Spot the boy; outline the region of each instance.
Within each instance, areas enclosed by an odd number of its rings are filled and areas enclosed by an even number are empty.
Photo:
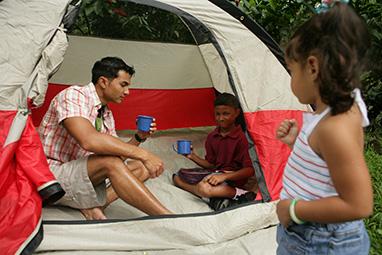
[[[215,110],[215,118],[217,125],[216,129],[210,133],[207,137],[205,145],[206,153],[205,159],[201,158],[192,151],[187,157],[201,167],[210,170],[211,174],[207,175],[204,179],[196,184],[190,184],[181,178],[180,175],[174,175],[173,181],[175,185],[196,195],[202,197],[210,198],[210,205],[214,210],[223,209],[227,205],[222,205],[223,199],[213,199],[216,198],[229,198],[241,202],[245,202],[249,200],[254,200],[256,194],[243,189],[249,178],[254,175],[254,171],[248,151],[248,142],[243,131],[237,121],[241,111],[239,102],[236,97],[228,93],[223,93],[216,98],[214,104]]]

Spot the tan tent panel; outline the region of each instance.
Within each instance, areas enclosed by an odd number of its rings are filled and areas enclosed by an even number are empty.
[[[212,83],[202,57],[197,46],[193,45],[170,44],[153,42],[144,42],[121,40],[116,40],[74,36],[69,36],[69,46],[62,67],[49,82],[68,85],[79,84],[87,84],[90,79],[89,74],[92,66],[95,61],[105,56],[117,56],[122,58],[133,65],[137,71],[131,88],[156,89],[166,89],[197,88],[212,87]]]
[[[233,17],[209,1],[198,1],[198,6],[196,9],[193,1],[169,0],[164,0],[160,2],[174,6],[192,15],[203,22],[210,30],[219,44],[225,57],[234,82],[237,88],[237,93],[242,103],[243,110],[246,112],[252,112],[269,109],[276,110],[292,109],[301,110],[309,110],[306,106],[301,105],[293,95],[288,85],[290,78],[286,70],[274,56],[267,46],[241,23]]]

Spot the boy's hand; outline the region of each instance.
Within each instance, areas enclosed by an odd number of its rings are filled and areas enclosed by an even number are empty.
[[[214,186],[218,185],[222,183],[226,180],[226,175],[224,174],[211,174],[207,176],[203,179],[204,182],[208,182],[210,184]]]
[[[289,200],[281,200],[278,202],[276,210],[278,218],[280,222],[284,227],[288,227],[291,222],[291,218],[289,212],[289,208],[291,201],[291,200],[287,199]]]
[[[290,147],[293,147],[294,144],[298,134],[298,128],[297,121],[294,119],[284,119],[286,120],[282,121],[276,131],[276,138]]]
[[[187,158],[192,160],[195,159],[195,154],[193,150],[193,146],[191,144],[190,147],[191,153],[183,156],[187,157]]]

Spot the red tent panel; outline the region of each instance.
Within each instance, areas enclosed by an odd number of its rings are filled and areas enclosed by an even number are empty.
[[[302,122],[302,111],[290,110],[269,110],[265,111],[260,111],[252,113],[248,112],[244,113],[246,119],[248,131],[254,141],[256,147],[256,151],[264,174],[266,184],[273,201],[279,199],[279,195],[282,188],[282,178],[285,165],[291,151],[288,146],[282,143],[278,140],[275,137],[276,130],[280,123],[285,119],[296,119],[300,127]]]
[[[116,127],[118,130],[129,129],[136,129],[135,122],[135,117],[141,114],[155,116],[159,130],[163,130],[173,128],[196,127],[201,126],[215,126],[213,101],[215,97],[215,93],[213,88],[201,88],[199,89],[177,89],[173,90],[155,89],[130,89],[130,94],[122,104],[110,104],[116,120]],[[267,110],[250,113],[250,112],[245,113],[248,130],[256,145],[256,149],[268,189],[273,200],[278,199],[282,186],[282,180],[283,170],[290,152],[290,149],[279,141],[275,139],[275,131],[281,121],[287,118],[295,118],[301,126],[302,120],[302,111],[296,110]],[[41,107],[32,111],[33,121],[36,126],[39,124],[48,107],[51,100],[56,94],[67,87],[67,85],[54,84],[50,84],[48,88],[44,105]]]
[[[31,252],[38,245],[42,237],[42,232],[40,231],[42,200],[38,192],[38,188],[46,183],[53,182],[55,178],[49,169],[38,134],[29,115],[25,128],[19,140],[9,144],[4,147],[4,144],[13,120],[16,115],[17,111],[0,111],[0,171],[0,208],[4,208],[0,212],[0,248],[1,254],[15,254],[18,250],[22,251],[27,245]],[[33,247],[28,246],[33,242]]]
[[[173,89],[169,90],[161,89],[130,89],[130,95],[120,104],[110,104],[116,123],[116,130],[122,130],[126,129],[135,130],[136,128],[135,119],[137,115],[149,115],[156,118],[157,126],[158,130],[163,130],[173,128],[200,127],[201,126],[215,126],[214,113],[214,108],[213,103],[215,96],[214,88],[200,88],[198,89]],[[38,126],[49,106],[50,102],[56,94],[68,87],[65,85],[53,84],[49,84],[45,102],[42,107],[32,110],[34,124]]]

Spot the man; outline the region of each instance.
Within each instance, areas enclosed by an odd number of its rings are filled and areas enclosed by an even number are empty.
[[[162,160],[155,155],[137,146],[147,138],[155,129],[155,122],[149,132],[138,131],[134,137],[127,143],[117,138],[115,128],[113,115],[107,105],[109,102],[121,103],[129,93],[129,86],[135,70],[118,57],[106,57],[95,63],[92,69],[92,82],[85,86],[72,86],[59,93],[53,100],[39,127],[39,132],[50,167],[67,194],[57,203],[74,208],[80,209],[86,219],[106,219],[103,209],[119,197],[129,204],[150,215],[170,214],[171,212],[162,205],[142,183],[149,178],[158,177],[164,170]],[[110,186],[106,189],[105,180],[110,179]]]

